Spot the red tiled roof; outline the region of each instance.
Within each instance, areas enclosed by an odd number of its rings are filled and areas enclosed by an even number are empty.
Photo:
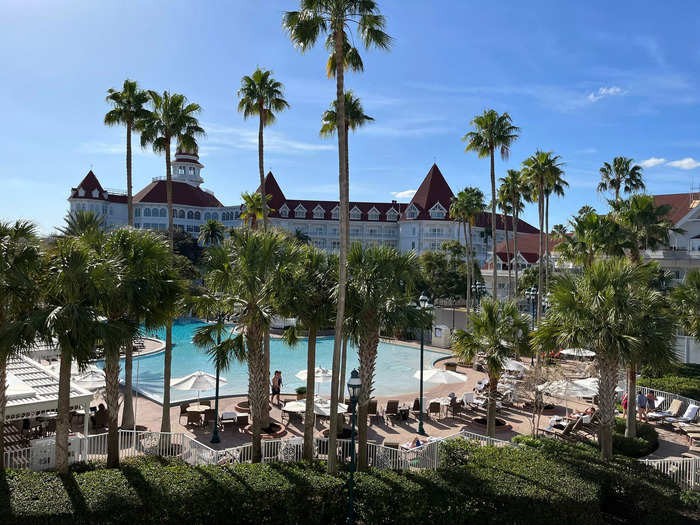
[[[105,191],[91,169],[77,187],[71,189],[71,197],[84,199],[105,200],[104,195]],[[76,193],[81,187],[84,191],[86,195],[80,196]],[[92,193],[96,188],[98,191],[98,197],[93,197]]]
[[[206,207],[221,207],[223,206],[215,196],[199,188],[184,182],[178,181],[172,181],[173,203],[179,205]],[[160,203],[162,204],[167,202],[167,195],[166,190],[167,182],[163,180],[159,180],[151,183],[139,192],[133,198],[134,202]]]
[[[117,194],[108,194],[108,198],[109,202],[120,203],[127,204],[127,195]]]
[[[671,209],[666,217],[675,224],[676,224],[694,208],[690,206],[695,200],[700,200],[700,194],[696,193],[680,193],[676,194],[671,194],[653,195],[655,206],[670,205]]]
[[[419,212],[416,219],[422,219],[427,220],[431,219],[429,211],[438,201],[448,213],[454,195],[448,184],[435,163],[431,168],[411,200],[410,204],[415,205]],[[444,220],[449,220],[448,214],[446,213]]]
[[[528,234],[518,233],[518,251],[526,261],[532,264],[537,262],[539,258],[539,233],[533,234]],[[496,254],[502,261],[506,261],[510,258],[507,256],[513,257],[514,249],[514,239],[509,235],[507,249],[505,240],[496,244]],[[554,250],[554,247],[559,244],[561,240],[550,235],[549,243],[550,253]]]

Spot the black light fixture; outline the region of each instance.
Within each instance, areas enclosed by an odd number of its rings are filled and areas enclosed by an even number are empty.
[[[351,373],[350,377],[347,383],[348,392],[351,400],[353,400],[356,402],[359,397],[360,392],[362,384],[360,379],[359,374],[355,368]]]
[[[348,483],[349,500],[348,505],[348,524],[355,525],[354,512],[354,497],[353,493],[354,485],[355,459],[355,435],[356,413],[356,407],[362,387],[362,383],[357,370],[353,369],[347,384],[348,392],[350,397],[351,411],[351,450],[350,473]]]

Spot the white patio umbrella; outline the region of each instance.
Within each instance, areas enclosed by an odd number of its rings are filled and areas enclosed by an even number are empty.
[[[329,369],[322,367],[315,367],[314,372],[314,382],[316,385],[316,391],[319,392],[319,384],[322,383],[331,382],[332,378],[332,373]],[[307,369],[299,371],[295,376],[299,379],[305,381],[307,380],[308,374]]]
[[[314,413],[317,415],[328,417],[330,416],[330,401],[326,399],[316,396],[314,402]],[[294,413],[303,413],[306,408],[306,400],[298,400],[296,401],[290,401],[286,403],[283,408],[284,411]],[[347,405],[338,402],[338,412],[339,414],[347,412]]]
[[[525,364],[520,361],[512,359],[508,359],[504,364],[503,370],[513,371],[517,371],[521,372],[529,369],[529,366]]]
[[[423,381],[426,382],[436,384],[454,384],[468,381],[465,374],[434,368],[423,370]],[[414,374],[414,378],[420,379],[421,370],[417,370]]]
[[[90,391],[94,391],[105,388],[105,374],[103,370],[91,365],[84,372],[74,376],[70,379],[73,381],[79,386]]]
[[[599,379],[595,377],[588,377],[590,378],[580,379],[573,382],[582,385],[595,391],[596,394],[598,394],[599,386]],[[620,386],[616,386],[614,391],[619,393],[624,391]]]
[[[200,392],[203,390],[210,390],[216,388],[216,376],[212,374],[199,370],[184,377],[173,379],[170,385],[173,388],[180,390],[197,390],[198,394],[197,400],[199,405]],[[219,377],[219,383],[227,383],[226,379]]]
[[[564,355],[570,356],[583,357],[595,357],[596,354],[593,351],[581,348],[568,348],[561,351],[560,353]]]
[[[562,380],[558,380],[556,381],[551,381],[538,386],[537,389],[546,393],[554,397],[592,397],[597,395],[597,388],[593,388],[589,385],[585,383],[580,383],[576,381]]]

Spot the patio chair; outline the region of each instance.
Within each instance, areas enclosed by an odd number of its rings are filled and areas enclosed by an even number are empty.
[[[108,412],[104,405],[100,403],[98,410],[95,414],[94,419],[94,428],[107,428],[108,424]]]
[[[189,412],[191,413],[187,413],[187,421],[186,425],[189,426],[189,425],[196,426],[200,426],[202,421],[200,412]]]
[[[189,407],[189,403],[184,403],[180,405],[179,421],[181,420],[183,416],[184,416],[186,419],[188,414],[187,409]]]
[[[668,417],[678,417],[681,411],[683,405],[681,400],[676,399],[672,400],[667,410],[662,411],[658,411],[652,412],[647,414],[647,418],[651,420],[659,420]]]
[[[248,414],[239,414],[236,419],[235,426],[239,428],[239,431],[245,428],[249,423],[249,418]]]
[[[683,416],[677,417],[668,416],[670,417],[664,417],[664,423],[678,423],[682,422],[687,423],[694,421],[697,417],[700,407],[694,404],[690,404],[687,408]]]
[[[437,419],[439,419],[441,415],[441,406],[439,402],[433,401],[434,402],[430,402],[428,409],[428,414],[431,419],[434,414],[437,415]]]
[[[415,398],[412,406],[411,413],[416,417],[418,417],[420,413],[420,400],[419,398]],[[427,413],[427,400],[424,396],[423,401],[423,414]]]
[[[218,419],[215,409],[207,409],[204,413],[204,417],[205,425],[207,425],[211,422],[212,422],[217,425]]]
[[[393,416],[395,417],[399,415],[399,400],[388,400],[384,413],[385,417],[389,416],[389,417]]]
[[[378,412],[377,401],[376,399],[370,399],[368,403],[368,407],[367,411],[369,423],[371,426],[372,422],[372,418],[379,418],[380,416]],[[349,404],[349,399],[348,402]]]

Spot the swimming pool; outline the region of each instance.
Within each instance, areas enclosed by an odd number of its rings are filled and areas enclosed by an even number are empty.
[[[419,351],[412,347],[379,342],[374,388],[374,395],[381,396],[418,391],[418,380],[413,378],[413,374],[419,367]],[[199,322],[179,322],[173,325],[173,349],[171,377],[178,378],[199,370],[214,374],[216,370],[204,352],[193,345],[191,341],[195,329],[203,324]],[[290,347],[277,338],[272,338],[270,343],[271,349],[271,369],[283,371],[283,392],[293,392],[296,387],[305,386],[305,382],[295,377],[297,372],[306,368],[306,339],[301,339],[297,345]],[[152,355],[135,358],[133,365],[133,384],[138,393],[162,404],[163,386],[163,352]],[[220,386],[220,395],[227,396],[248,393],[248,372],[246,363],[233,363],[229,370],[220,375],[228,381]],[[316,350],[316,365],[330,369],[332,364],[333,338],[318,338]],[[171,390],[171,402],[175,403],[197,398],[197,391]],[[348,350],[347,377],[351,369],[360,367],[356,349],[349,344]],[[425,367],[429,367],[431,363],[445,354],[425,350]],[[320,394],[329,394],[330,383],[320,383]],[[214,390],[200,392],[201,398],[214,397]],[[153,334],[160,339],[165,339],[164,329]],[[121,371],[123,380],[123,361]]]

